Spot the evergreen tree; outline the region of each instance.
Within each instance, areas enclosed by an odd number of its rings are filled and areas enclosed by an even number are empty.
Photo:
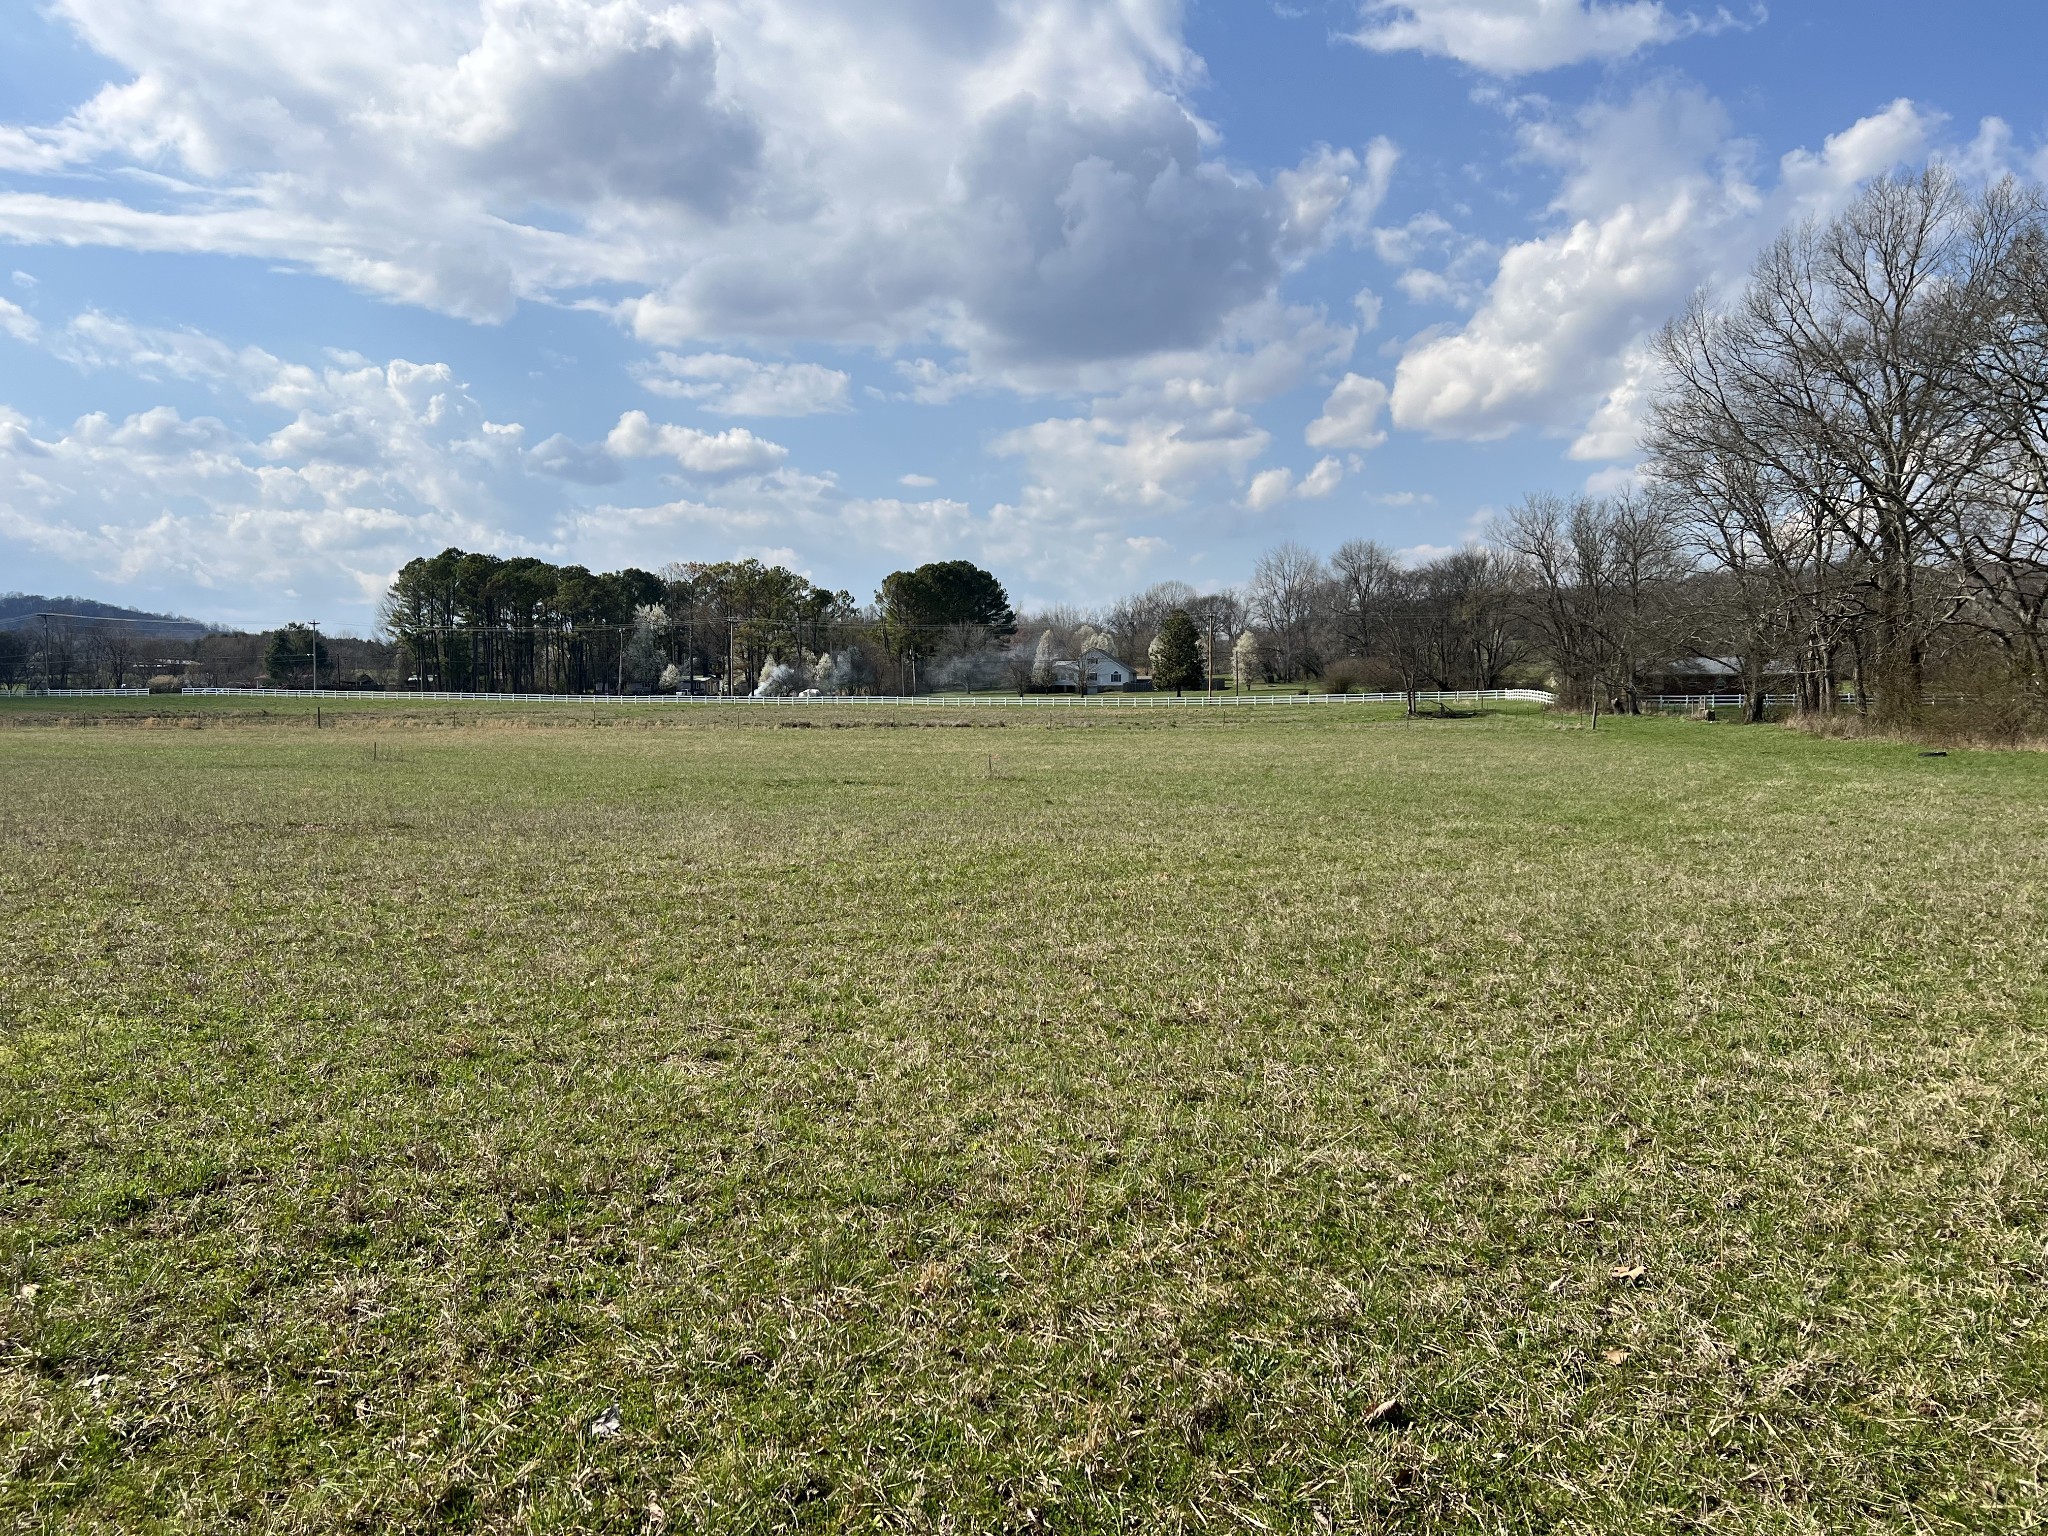
[[[979,626],[991,641],[1005,640],[1015,632],[1015,616],[1001,582],[991,573],[964,560],[929,563],[909,571],[892,572],[885,578],[877,595],[886,622],[897,637],[899,649],[926,649],[920,642],[928,633],[956,626]]]
[[[1185,609],[1177,608],[1169,613],[1159,631],[1153,659],[1153,684],[1156,689],[1171,687],[1178,694],[1185,688],[1202,688],[1205,682],[1201,635]]]
[[[316,639],[316,632],[304,624],[289,624],[274,632],[264,657],[264,670],[273,684],[281,687],[313,686],[315,661],[321,675],[329,673],[329,660],[325,639]]]

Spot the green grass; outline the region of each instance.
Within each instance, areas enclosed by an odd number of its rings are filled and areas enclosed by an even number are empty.
[[[316,735],[302,712],[109,708],[97,701],[0,709],[0,1524],[26,1531],[2011,1531],[2042,1528],[2048,1413],[2048,756],[1957,754],[1653,719],[1584,729],[1529,713],[1405,723],[1392,710],[767,712],[458,711],[366,704]]]

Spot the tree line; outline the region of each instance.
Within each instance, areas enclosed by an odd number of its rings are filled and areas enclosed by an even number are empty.
[[[635,568],[596,574],[583,567],[449,549],[403,566],[383,602],[379,623],[413,667],[408,680],[424,688],[493,692],[700,691],[723,693],[871,690],[914,680],[918,666],[985,654],[1008,641],[1015,627],[1007,594],[994,575],[965,561],[943,561],[889,574],[871,605],[858,605],[848,592],[823,588],[785,567],[756,560],[671,563],[657,573]]]
[[[919,688],[999,685],[1012,675],[1005,656],[1016,627],[1006,590],[993,574],[964,560],[940,561],[889,574],[868,606],[778,565],[754,561],[673,563],[656,573],[633,568],[612,572],[450,549],[406,563],[384,596],[375,638],[327,634],[304,622],[249,634],[163,617],[123,618],[96,610],[45,614],[38,598],[0,624],[0,687],[61,689],[169,684],[571,693],[674,690],[731,693],[914,691]]]
[[[1644,433],[1647,485],[1685,552],[1708,575],[1702,593],[1746,678],[1788,667],[1805,708],[1826,709],[1845,674],[1883,723],[1911,728],[1921,717],[1933,677],[2039,712],[2048,680],[2048,237],[2040,195],[2009,180],[1974,193],[1938,166],[1916,177],[1878,179],[1838,218],[1788,231],[1758,259],[1741,294],[1723,306],[1702,295],[1663,329],[1656,348],[1664,377]]]
[[[1055,608],[1024,616],[1019,624],[1040,660],[1100,648],[1148,670],[1157,688],[1245,688],[1268,685],[1401,691],[1484,688],[1543,682],[1550,676],[1538,649],[1522,566],[1499,549],[1471,547],[1415,565],[1375,541],[1348,541],[1326,558],[1292,541],[1263,553],[1244,586],[1203,592],[1180,581],[1159,583],[1098,610]]]
[[[129,619],[93,611],[109,605],[78,605],[82,612],[59,608],[27,614],[0,627],[0,688],[8,691],[189,685],[210,687],[313,686],[316,673],[322,687],[393,687],[397,649],[382,639],[320,634],[306,625],[288,625],[276,631],[249,632],[158,616]]]
[[[610,572],[450,549],[406,564],[381,609],[387,649],[322,660],[310,631],[180,641],[196,659],[208,647],[273,680],[377,675],[389,684],[497,691],[915,692],[927,689],[1074,686],[1081,656],[1097,647],[1165,687],[1282,685],[1403,692],[1548,686],[1572,704],[1636,711],[1659,693],[1739,692],[1750,720],[1777,694],[1814,713],[1851,705],[1889,727],[1914,728],[1932,696],[1964,697],[2019,730],[2048,722],[2048,224],[2039,195],[2010,181],[1972,191],[1941,168],[1875,181],[1840,216],[1790,229],[1760,256],[1738,293],[1695,298],[1658,333],[1636,485],[1615,495],[1531,495],[1495,518],[1472,546],[1417,561],[1361,539],[1322,555],[1291,542],[1261,554],[1243,586],[1208,589],[1166,581],[1098,608],[1054,607],[1018,615],[996,575],[962,560],[890,573],[868,604],[756,559]],[[0,635],[0,680],[128,679],[171,640],[116,633],[33,634]]]
[[[1611,497],[1532,495],[1492,521],[1479,544],[1421,562],[1404,562],[1375,542],[1347,542],[1326,559],[1291,543],[1263,555],[1243,591],[1207,596],[1169,584],[1088,617],[1135,649],[1166,607],[1186,610],[1268,680],[1418,691],[1542,684],[1573,702],[1636,711],[1657,691],[1741,693],[1745,718],[1758,719],[1772,694],[1814,713],[1849,703],[1887,727],[1913,729],[1936,696],[1966,702],[1986,721],[2014,731],[2048,724],[2048,223],[2039,194],[2010,181],[1973,191],[1938,166],[1916,176],[1877,179],[1837,217],[1789,230],[1759,257],[1741,290],[1722,302],[1701,293],[1659,332],[1637,487]]]

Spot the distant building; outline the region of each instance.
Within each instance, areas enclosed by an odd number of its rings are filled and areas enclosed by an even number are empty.
[[[1099,648],[1089,648],[1076,660],[1058,660],[1051,663],[1051,684],[1054,689],[1094,694],[1109,691],[1129,691],[1136,687],[1150,686],[1141,682],[1134,669],[1112,654]]]
[[[1651,673],[1655,691],[1677,694],[1702,693],[1733,693],[1743,691],[1744,681],[1739,659],[1734,657],[1689,656],[1668,661]],[[1767,683],[1788,690],[1796,669],[1774,660],[1763,667],[1763,678]]]
[[[1090,648],[1082,653],[1079,664],[1083,692],[1092,694],[1107,691],[1124,691],[1136,677],[1135,670],[1107,651],[1097,648]]]

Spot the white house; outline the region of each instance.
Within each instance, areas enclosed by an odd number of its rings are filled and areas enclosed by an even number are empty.
[[[1092,694],[1107,691],[1125,691],[1136,680],[1137,674],[1131,667],[1107,651],[1097,648],[1091,648],[1083,652],[1080,660],[1058,660],[1051,663],[1051,683],[1055,688]]]
[[[1098,648],[1090,648],[1082,653],[1079,662],[1082,691],[1091,694],[1107,691],[1122,691],[1136,676],[1134,670],[1112,654]]]

